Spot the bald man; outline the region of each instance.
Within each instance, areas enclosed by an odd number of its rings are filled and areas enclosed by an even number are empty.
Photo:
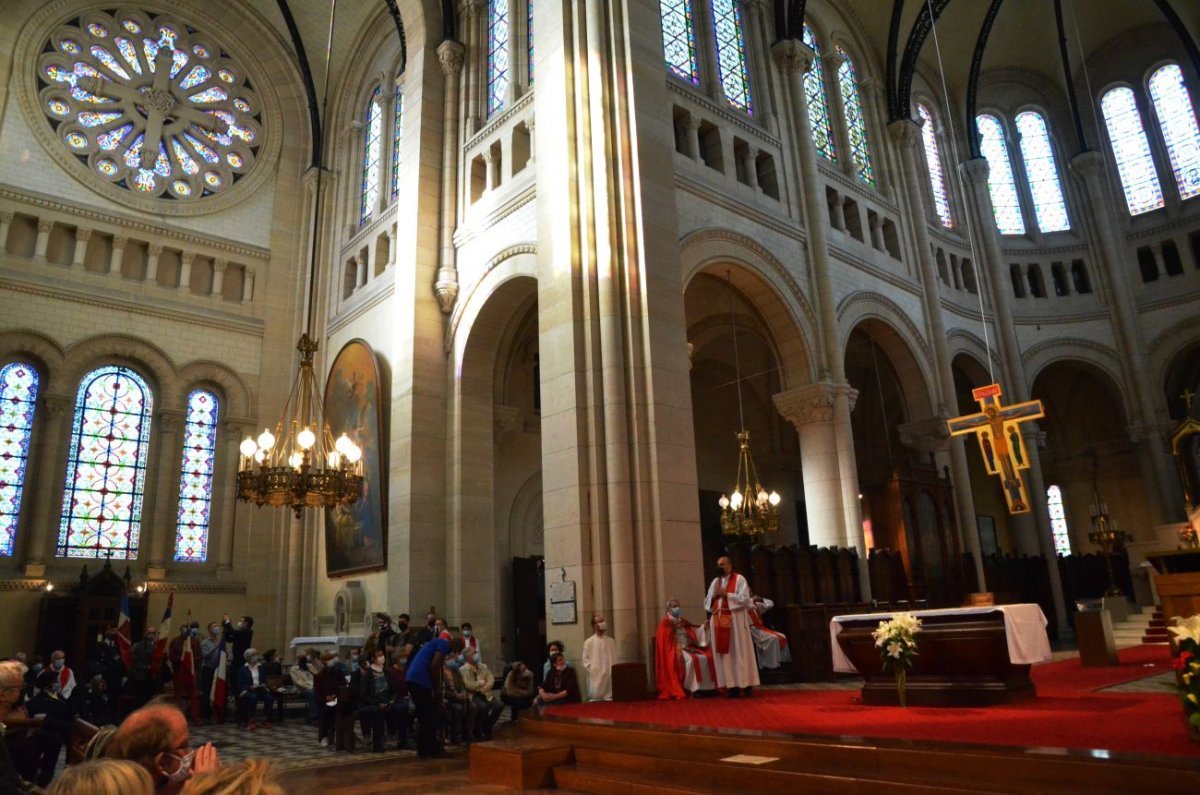
[[[123,722],[106,748],[106,757],[136,762],[151,774],[158,795],[176,795],[182,791],[192,775],[216,771],[221,765],[216,749],[209,743],[197,749],[192,749],[187,719],[177,707],[170,703],[152,703],[133,712]]]

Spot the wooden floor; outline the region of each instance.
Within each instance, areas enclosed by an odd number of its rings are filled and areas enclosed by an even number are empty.
[[[282,783],[290,793],[316,792],[325,795],[380,795],[387,793],[513,793],[511,788],[470,781],[467,755],[457,755],[446,759],[422,761],[414,758],[365,760],[356,764],[291,772],[282,775]],[[576,791],[559,788],[551,790],[559,795]],[[549,790],[530,790],[537,793],[552,792]]]

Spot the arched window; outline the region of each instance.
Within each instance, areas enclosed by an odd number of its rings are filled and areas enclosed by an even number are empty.
[[[383,113],[380,88],[376,88],[368,104],[364,136],[360,217],[360,224],[365,224],[370,221],[378,204],[381,178],[380,173],[380,163],[382,151],[382,135]]]
[[[394,98],[393,129],[391,175],[391,197],[393,201],[397,198],[399,192],[400,178],[400,158],[402,133],[403,105],[404,99],[402,91],[397,88]]]
[[[508,90],[510,51],[510,31],[508,7],[508,0],[489,0],[488,19],[487,100],[487,114],[489,118],[503,107]]]
[[[981,150],[989,165],[988,185],[997,226],[1001,234],[1023,234],[1025,229],[1003,129],[998,119],[989,115],[981,115],[976,118],[981,141]]]
[[[1161,188],[1133,91],[1127,87],[1117,87],[1106,93],[1102,99],[1101,106],[1130,215],[1137,215],[1162,207],[1164,203]]]
[[[534,84],[534,31],[533,10],[535,0],[527,0],[527,39],[526,43],[527,49],[527,76],[528,86],[532,88]]]
[[[13,555],[22,499],[24,478],[28,460],[30,440],[39,385],[38,371],[25,362],[14,362],[0,369],[0,557]]]
[[[1168,64],[1157,70],[1149,81],[1150,93],[1173,170],[1181,199],[1188,199],[1200,193],[1200,135],[1192,103],[1185,84],[1181,68],[1175,64]]]
[[[153,396],[145,381],[135,371],[111,364],[92,371],[83,378],[77,395],[56,553],[57,557],[133,559],[137,558],[153,400]]]
[[[194,390],[188,399],[182,462],[174,558],[178,562],[205,562],[207,555],[218,415],[218,401],[214,393],[204,390]]]
[[[839,89],[841,93],[852,157],[857,175],[869,184],[875,184],[868,142],[865,118],[853,62],[846,56],[845,52],[839,49],[839,53],[844,57],[838,71]]]
[[[719,77],[725,98],[732,106],[749,114],[753,113],[745,38],[738,0],[712,0],[711,7]]]
[[[811,68],[804,78],[806,101],[809,114],[811,131],[818,153],[830,161],[836,161],[836,153],[827,101],[819,46],[810,27],[806,23],[803,28],[803,41],[816,55]]]
[[[1060,486],[1052,485],[1047,488],[1047,505],[1055,547],[1057,554],[1065,556],[1070,555],[1072,551],[1070,534],[1065,515]]]
[[[1040,231],[1045,233],[1068,230],[1070,226],[1055,160],[1044,118],[1038,112],[1026,111],[1016,116],[1016,124],[1019,134],[1020,149]]]
[[[694,85],[699,84],[695,31],[695,20],[691,0],[660,0],[660,11],[665,61],[671,72]]]
[[[940,156],[933,118],[929,110],[923,105],[917,104],[918,114],[922,121],[922,139],[927,167],[929,175],[934,206],[942,225],[948,228],[953,226],[944,174]]]

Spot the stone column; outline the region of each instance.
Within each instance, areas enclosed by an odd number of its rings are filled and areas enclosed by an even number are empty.
[[[743,169],[746,184],[757,192],[761,192],[761,188],[758,182],[757,175],[756,161],[759,150],[756,147],[748,146],[745,151],[743,159]]]
[[[870,232],[870,238],[872,247],[879,251],[885,251],[886,249],[882,233],[882,218],[877,214],[870,214],[869,212],[868,217]]]
[[[54,222],[51,219],[39,218],[37,225],[37,235],[35,244],[34,259],[41,260],[45,260],[47,253],[50,234],[54,226]]]
[[[841,194],[834,194],[830,197],[827,193],[827,199],[830,212],[831,226],[835,229],[842,232],[846,232],[846,226],[844,209],[845,201],[845,196]]]
[[[211,527],[217,530],[210,538],[209,560],[213,559],[213,544],[218,547],[216,556],[218,578],[232,571],[233,545],[236,533],[237,505],[236,475],[240,462],[240,440],[252,431],[253,426],[235,421],[226,421],[221,424],[220,444],[216,458],[221,462],[214,470],[214,480],[219,486],[210,510],[212,518]]]
[[[225,273],[228,265],[228,261],[224,259],[215,259],[213,266],[213,277],[210,294],[219,298],[222,294]]]
[[[146,490],[143,506],[141,546],[148,550],[147,579],[160,580],[165,578],[167,565],[172,560],[177,520],[184,413],[174,409],[164,409],[159,411],[152,426],[158,433],[158,449],[152,452],[150,462],[153,466],[148,472],[155,472],[152,489]]]
[[[85,265],[87,245],[92,233],[91,229],[83,227],[77,227],[75,231],[75,242],[71,267],[76,271],[84,269]]]
[[[1155,279],[1162,279],[1166,274],[1166,270],[1162,246],[1161,243],[1155,243],[1150,246],[1155,266]]]
[[[73,402],[70,396],[45,393],[40,400],[41,404],[34,430],[33,455],[27,464],[37,466],[27,470],[24,504],[28,506],[30,516],[23,533],[17,537],[23,549],[23,574],[27,577],[40,577],[44,575],[46,562],[53,558],[64,487],[64,476],[69,448]]]
[[[778,123],[770,96],[768,71],[769,57],[769,48],[767,44],[767,24],[770,17],[765,0],[745,0],[744,4],[747,12],[748,20],[746,27],[752,77],[752,100],[754,104],[754,115],[760,119],[766,128],[776,134],[778,133]]]
[[[844,101],[840,87],[839,68],[848,58],[830,42],[821,56],[821,61],[826,81],[826,96],[838,153],[838,165],[848,174],[856,177],[856,168],[852,154]]]
[[[158,279],[160,257],[163,250],[163,245],[153,243],[148,246],[147,253],[147,259],[146,282],[150,284],[158,284]]]
[[[485,164],[485,173],[486,175],[484,193],[491,193],[498,183],[497,176],[498,168],[493,150],[490,147],[482,153]]]
[[[536,160],[536,117],[531,115],[525,122],[530,138],[529,166],[535,164]]]
[[[1152,513],[1146,523],[1151,526],[1183,518],[1173,487],[1177,480],[1173,464],[1169,459],[1158,419],[1163,397],[1154,393],[1156,379],[1152,377],[1137,319],[1138,310],[1131,283],[1137,273],[1129,265],[1128,248],[1118,236],[1118,212],[1102,180],[1107,179],[1103,157],[1099,152],[1089,151],[1077,155],[1071,162],[1071,168],[1082,178],[1087,198],[1083,211],[1089,213],[1087,229],[1094,250],[1098,250],[1105,266],[1096,268],[1094,288],[1111,307],[1115,334],[1126,380],[1132,390],[1133,404],[1128,411],[1134,419],[1132,432],[1145,449],[1142,457],[1148,462],[1150,472],[1143,472]]]
[[[466,19],[466,52],[470,54],[471,60],[467,74],[466,120],[467,138],[479,130],[486,115],[487,98],[481,95],[481,85],[486,90],[486,74],[488,55],[486,31],[487,20],[484,5],[485,0],[468,0]]]
[[[14,215],[11,211],[0,211],[0,254],[7,253],[7,245],[9,233]]]
[[[244,269],[242,296],[242,303],[245,304],[249,303],[253,300],[255,283],[256,271],[247,265]]]
[[[361,251],[355,255],[354,260],[356,268],[356,277],[355,281],[356,289],[359,289],[365,286],[367,282],[367,256]]]
[[[190,289],[192,266],[195,255],[191,252],[182,252],[180,259],[180,274],[178,288],[181,291],[186,291]]]
[[[122,270],[123,264],[124,252],[128,241],[126,237],[120,236],[114,236],[112,242],[112,250],[110,258],[109,267],[107,273],[120,275]]]
[[[701,153],[699,137],[699,131],[702,121],[699,117],[689,115],[686,123],[687,127],[686,142],[688,156],[697,162],[701,162]]]
[[[903,172],[900,188],[905,191],[922,287],[922,303],[926,321],[926,330],[932,344],[937,383],[931,385],[939,419],[956,416],[958,407],[940,299],[940,284],[928,229],[929,224],[928,205],[924,198],[922,175],[917,158],[921,156],[922,139],[919,125],[906,119],[889,124],[889,133],[898,146]],[[954,487],[957,525],[974,560],[978,591],[986,590],[975,511],[963,439],[957,438],[950,441],[951,475]]]
[[[458,293],[457,252],[453,237],[457,224],[458,202],[458,172],[460,141],[459,116],[459,93],[460,77],[465,55],[465,48],[457,42],[446,40],[438,46],[437,53],[445,81],[445,93],[443,109],[443,141],[439,239],[440,247],[440,262],[434,289],[442,312],[447,314],[452,310]]]

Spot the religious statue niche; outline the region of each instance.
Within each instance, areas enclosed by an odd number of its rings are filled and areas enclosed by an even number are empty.
[[[1176,461],[1178,472],[1184,491],[1188,514],[1191,515],[1200,504],[1200,421],[1193,415],[1192,404],[1196,394],[1187,389],[1181,396],[1186,407],[1187,415],[1171,434],[1171,451]]]
[[[1000,477],[1009,512],[1015,514],[1031,512],[1031,502],[1027,487],[1019,471],[1030,467],[1028,451],[1021,433],[1020,423],[1044,417],[1044,409],[1040,399],[1004,406],[1000,400],[1001,388],[997,383],[972,390],[972,396],[980,404],[981,412],[948,420],[948,431],[954,436],[975,433],[988,474]]]
[[[386,490],[387,456],[383,441],[386,437],[381,397],[386,394],[379,360],[369,344],[359,338],[347,343],[335,357],[325,387],[325,410],[331,433],[335,439],[344,433],[362,450],[364,483],[361,498],[352,504],[325,509],[326,574],[331,577],[369,570],[386,568]]]

